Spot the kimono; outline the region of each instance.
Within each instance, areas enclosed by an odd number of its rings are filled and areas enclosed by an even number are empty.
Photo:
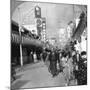
[[[51,52],[49,56],[50,63],[50,67],[51,73],[52,75],[56,75],[57,67],[57,63],[56,59],[55,52]]]

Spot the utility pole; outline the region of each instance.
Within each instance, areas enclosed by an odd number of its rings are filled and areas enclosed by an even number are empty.
[[[21,24],[22,23],[21,20],[21,15],[20,8],[18,8],[19,13],[18,16],[19,14],[18,18],[19,22],[18,20],[19,24],[19,29],[20,41],[20,62],[21,66],[23,66],[23,62],[22,49],[22,40],[21,29],[22,29]]]

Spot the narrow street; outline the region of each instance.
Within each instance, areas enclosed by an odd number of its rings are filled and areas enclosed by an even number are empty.
[[[22,89],[37,88],[46,87],[44,88],[51,87],[60,87],[69,86],[82,85],[86,85],[87,83],[87,51],[86,47],[87,43],[87,5],[67,4],[57,4],[53,3],[29,2],[19,2],[12,0],[11,11],[11,62],[11,88],[15,90]],[[50,69],[48,69],[49,65],[49,60],[50,62]],[[50,72],[51,69],[52,75]],[[44,60],[45,58],[45,62],[43,62]]]
[[[16,76],[17,80],[16,81],[12,83],[12,89],[28,88],[45,87],[54,87],[57,86],[55,87],[60,86],[58,87],[62,86],[65,86],[65,82],[64,77],[62,73],[60,73],[55,77],[53,78],[51,74],[50,74],[46,65],[42,61],[35,64],[29,65],[28,65],[22,69],[22,70],[17,73],[17,78]]]

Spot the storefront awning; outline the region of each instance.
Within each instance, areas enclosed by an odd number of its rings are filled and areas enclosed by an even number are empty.
[[[72,38],[77,40],[77,38],[78,40],[87,26],[87,18],[84,13],[85,12],[82,12],[80,17],[80,21],[74,33],[73,34]]]

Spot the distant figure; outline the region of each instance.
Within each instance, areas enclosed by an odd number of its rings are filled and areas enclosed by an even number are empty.
[[[34,62],[37,62],[37,58],[36,53],[35,51],[33,55],[34,58]]]
[[[29,56],[30,62],[31,63],[35,62],[34,61],[33,54],[33,52],[30,52]]]
[[[62,60],[62,54],[63,53],[59,52],[59,66],[60,72],[63,72]]]
[[[41,53],[37,52],[37,60],[40,61],[41,59],[40,54]]]
[[[47,56],[47,52],[44,50],[42,56],[44,63],[45,61]]]
[[[58,54],[60,54],[58,50],[56,50],[55,53],[56,61],[55,59],[57,66],[57,72],[61,71],[60,70],[60,55]]]

